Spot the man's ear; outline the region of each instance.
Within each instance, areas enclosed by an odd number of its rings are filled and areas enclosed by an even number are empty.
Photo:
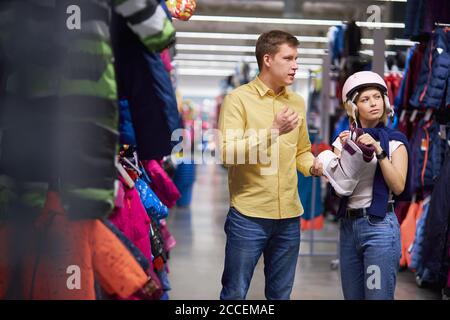
[[[263,63],[268,69],[271,65],[272,61],[272,56],[269,54],[265,54],[263,57]]]

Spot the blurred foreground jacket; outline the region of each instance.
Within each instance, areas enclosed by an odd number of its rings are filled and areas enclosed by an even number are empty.
[[[25,1],[1,1],[0,8],[0,86],[0,134],[0,216],[10,215],[14,212],[36,213],[44,202],[47,182],[56,177],[61,178],[61,191],[64,207],[71,218],[82,218],[101,217],[111,212],[113,205],[113,189],[115,177],[114,158],[118,142],[117,123],[118,119],[117,100],[117,90],[110,37],[110,21],[113,10],[126,20],[128,27],[149,53],[160,51],[173,42],[175,30],[158,1],[108,0],[29,0]],[[77,30],[77,11],[80,24]]]
[[[71,221],[105,217],[112,211],[114,204],[114,186],[117,174],[113,161],[117,153],[118,131],[117,88],[113,63],[114,58],[111,46],[110,22],[113,11],[125,19],[129,27],[149,53],[158,52],[174,41],[175,30],[157,0],[136,1],[128,0],[1,0],[0,5],[0,230],[11,230],[3,243],[11,243],[10,255],[1,257],[14,275],[21,274],[22,258],[28,254],[29,245],[23,245],[32,238],[26,232],[44,206],[49,182],[58,180],[63,209],[67,214],[67,220],[61,221],[61,225],[71,225]],[[62,241],[83,237],[87,229],[99,235],[101,242],[106,235],[105,228],[93,220],[79,221],[84,227],[70,228],[70,233],[61,233]],[[82,240],[73,250],[84,250]],[[57,215],[54,220],[59,224],[60,219]],[[24,283],[28,279],[18,279]]]

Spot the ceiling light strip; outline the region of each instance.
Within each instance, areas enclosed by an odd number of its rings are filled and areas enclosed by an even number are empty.
[[[189,60],[175,59],[174,64],[180,67],[226,67],[233,68],[238,66],[238,61],[231,62],[219,61],[209,61]],[[312,69],[319,68],[322,66],[318,64],[314,65],[311,64],[307,65],[302,64],[298,64],[299,69]],[[251,65],[249,66],[255,69],[258,67],[256,62],[252,62],[248,64]]]
[[[235,69],[214,69],[192,68],[180,68],[178,69],[177,70],[177,74],[183,76],[209,76],[224,77],[232,75],[235,73]],[[307,79],[309,74],[305,72],[301,72],[296,74],[295,78],[300,79]]]
[[[212,51],[225,52],[254,53],[255,51],[255,46],[243,46],[221,45],[213,45],[191,44],[176,44],[176,50],[195,51]],[[299,54],[307,54],[326,55],[326,49],[306,48],[299,48]]]
[[[234,40],[257,40],[260,35],[254,34],[245,34],[223,33],[194,32],[177,32],[176,34],[177,38],[202,39]],[[328,37],[304,36],[295,36],[300,42],[315,43],[328,43]],[[386,45],[403,46],[412,46],[418,42],[411,41],[407,39],[386,39],[385,41]],[[374,43],[373,39],[366,38],[362,38],[361,41],[362,44],[371,45]]]
[[[229,61],[238,62],[242,61],[249,62],[256,62],[256,59],[254,55],[230,55],[208,54],[197,54],[177,53],[174,59],[196,60],[205,61]],[[320,58],[309,58],[299,57],[299,64],[322,64],[324,59]]]
[[[271,18],[249,17],[220,16],[195,15],[191,17],[190,21],[215,22],[245,23],[250,23],[271,24],[294,25],[311,25],[327,27],[332,26],[340,25],[346,22],[345,21],[339,20],[326,20],[304,19]],[[376,28],[380,27],[383,28],[405,28],[405,23],[377,22],[373,22],[359,21],[355,24],[361,27]]]

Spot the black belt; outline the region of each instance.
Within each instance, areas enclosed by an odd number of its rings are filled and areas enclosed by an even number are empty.
[[[355,219],[367,216],[369,207],[365,208],[357,209],[353,209],[347,208],[345,213],[344,218]],[[394,205],[391,203],[389,203],[387,207],[386,212],[394,212]]]

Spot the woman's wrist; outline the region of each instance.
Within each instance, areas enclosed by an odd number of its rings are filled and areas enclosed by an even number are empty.
[[[376,155],[380,155],[383,151],[383,150],[379,144],[378,142],[375,146],[375,151]]]

